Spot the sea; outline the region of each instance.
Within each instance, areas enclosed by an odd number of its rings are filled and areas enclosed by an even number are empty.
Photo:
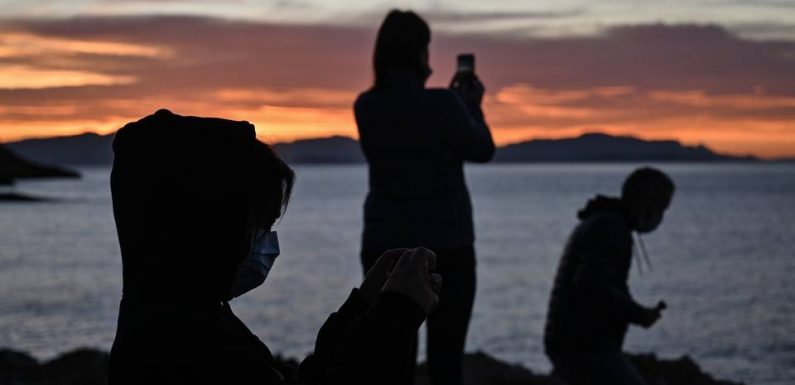
[[[660,229],[643,237],[651,263],[638,270],[636,258],[629,283],[637,301],[651,306],[664,299],[668,306],[660,322],[651,329],[631,328],[625,348],[631,352],[653,352],[664,359],[688,355],[714,377],[760,385],[795,384],[795,164],[748,163],[679,163],[655,165],[671,175],[678,188]],[[83,345],[108,350],[114,337],[122,280],[120,255],[111,207],[108,167],[82,168],[83,179],[20,182],[15,191],[51,199],[36,203],[0,203],[0,347],[24,350],[43,360]],[[466,176],[473,200],[477,241],[477,294],[466,350],[484,352],[509,362],[522,364],[540,373],[551,369],[543,353],[542,336],[549,292],[564,242],[577,222],[576,213],[594,194],[618,195],[623,178],[640,164],[618,163],[610,164],[511,164],[467,165]],[[367,174],[364,165],[296,166],[298,176],[294,195],[285,217],[277,224],[282,252],[265,284],[232,302],[233,309],[274,352],[301,358],[311,351],[318,328],[360,282],[362,274],[358,256]]]

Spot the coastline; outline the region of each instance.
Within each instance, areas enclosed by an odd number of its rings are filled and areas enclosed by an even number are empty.
[[[0,349],[0,385],[75,385],[79,384],[94,385],[106,384],[108,359],[108,352],[88,348],[80,348],[61,354],[50,360],[40,362],[27,353],[11,349]],[[464,377],[467,385],[566,385],[561,380],[545,373],[536,373],[523,366],[504,362],[492,357],[486,353],[478,351],[474,353],[467,353],[464,360]],[[710,374],[703,371],[697,363],[687,356],[674,359],[657,358],[653,353],[638,354],[634,353],[627,355],[650,384],[683,385],[740,385],[744,383],[712,378]],[[293,358],[286,358],[276,355],[278,369],[285,375],[287,384],[300,384],[295,374],[299,361]],[[416,385],[429,385],[425,363],[420,363],[417,370]]]

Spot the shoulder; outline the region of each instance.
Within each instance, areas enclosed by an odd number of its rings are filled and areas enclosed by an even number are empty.
[[[356,108],[366,104],[371,101],[374,97],[374,92],[370,90],[368,90],[359,94],[356,98],[354,102],[354,108]]]
[[[611,242],[622,243],[631,242],[631,229],[625,217],[616,212],[601,212],[593,215],[584,220],[580,223],[581,234],[588,239],[603,242]]]
[[[380,100],[382,99],[380,94],[371,90],[367,90],[359,94],[353,104],[354,115],[355,114],[357,118],[363,118],[374,113],[371,111],[378,109],[379,104],[381,104]]]

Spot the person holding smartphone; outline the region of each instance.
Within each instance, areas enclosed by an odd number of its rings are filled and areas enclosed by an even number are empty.
[[[179,116],[164,109],[118,130],[113,141],[114,161],[111,177],[113,207],[122,257],[123,291],[119,310],[118,327],[110,355],[108,384],[115,385],[172,384],[294,384],[297,376],[302,384],[402,384],[397,381],[402,370],[398,358],[411,353],[418,328],[437,303],[441,279],[429,271],[436,265],[434,253],[424,248],[388,250],[378,257],[359,287],[354,289],[342,306],[327,319],[317,336],[314,352],[300,364],[299,375],[285,371],[269,350],[233,312],[228,302],[262,285],[280,253],[277,233],[271,229],[287,208],[294,180],[294,171],[275,154],[270,146],[256,139],[253,124],[222,119]]]
[[[357,98],[354,109],[361,145],[369,166],[369,189],[364,206],[364,227],[362,238],[361,262],[366,272],[383,251],[397,247],[427,247],[437,254],[436,272],[442,276],[443,284],[438,307],[427,319],[427,358],[430,380],[437,385],[461,385],[461,365],[468,326],[474,299],[476,278],[472,206],[464,175],[464,161],[487,162],[493,157],[495,146],[481,109],[484,87],[474,72],[474,56],[462,60],[471,67],[457,75],[449,89],[426,88],[425,83],[431,73],[429,54],[430,30],[426,22],[413,12],[393,10],[385,17],[377,36],[373,59],[374,85]],[[413,384],[417,350],[405,359],[404,383]]]

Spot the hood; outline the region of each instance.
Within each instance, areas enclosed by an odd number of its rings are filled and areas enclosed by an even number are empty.
[[[596,195],[595,197],[589,200],[583,208],[578,211],[577,216],[579,220],[584,220],[598,213],[613,212],[620,214],[631,224],[632,222],[630,213],[620,199],[601,195]]]
[[[111,181],[113,207],[123,262],[123,296],[130,300],[182,302],[215,302],[227,299],[228,288],[237,267],[244,257],[248,246],[245,227],[247,210],[245,206],[248,181],[252,179],[250,161],[258,143],[253,125],[244,121],[182,116],[160,109],[152,115],[126,125],[116,133],[113,144],[114,160]]]

